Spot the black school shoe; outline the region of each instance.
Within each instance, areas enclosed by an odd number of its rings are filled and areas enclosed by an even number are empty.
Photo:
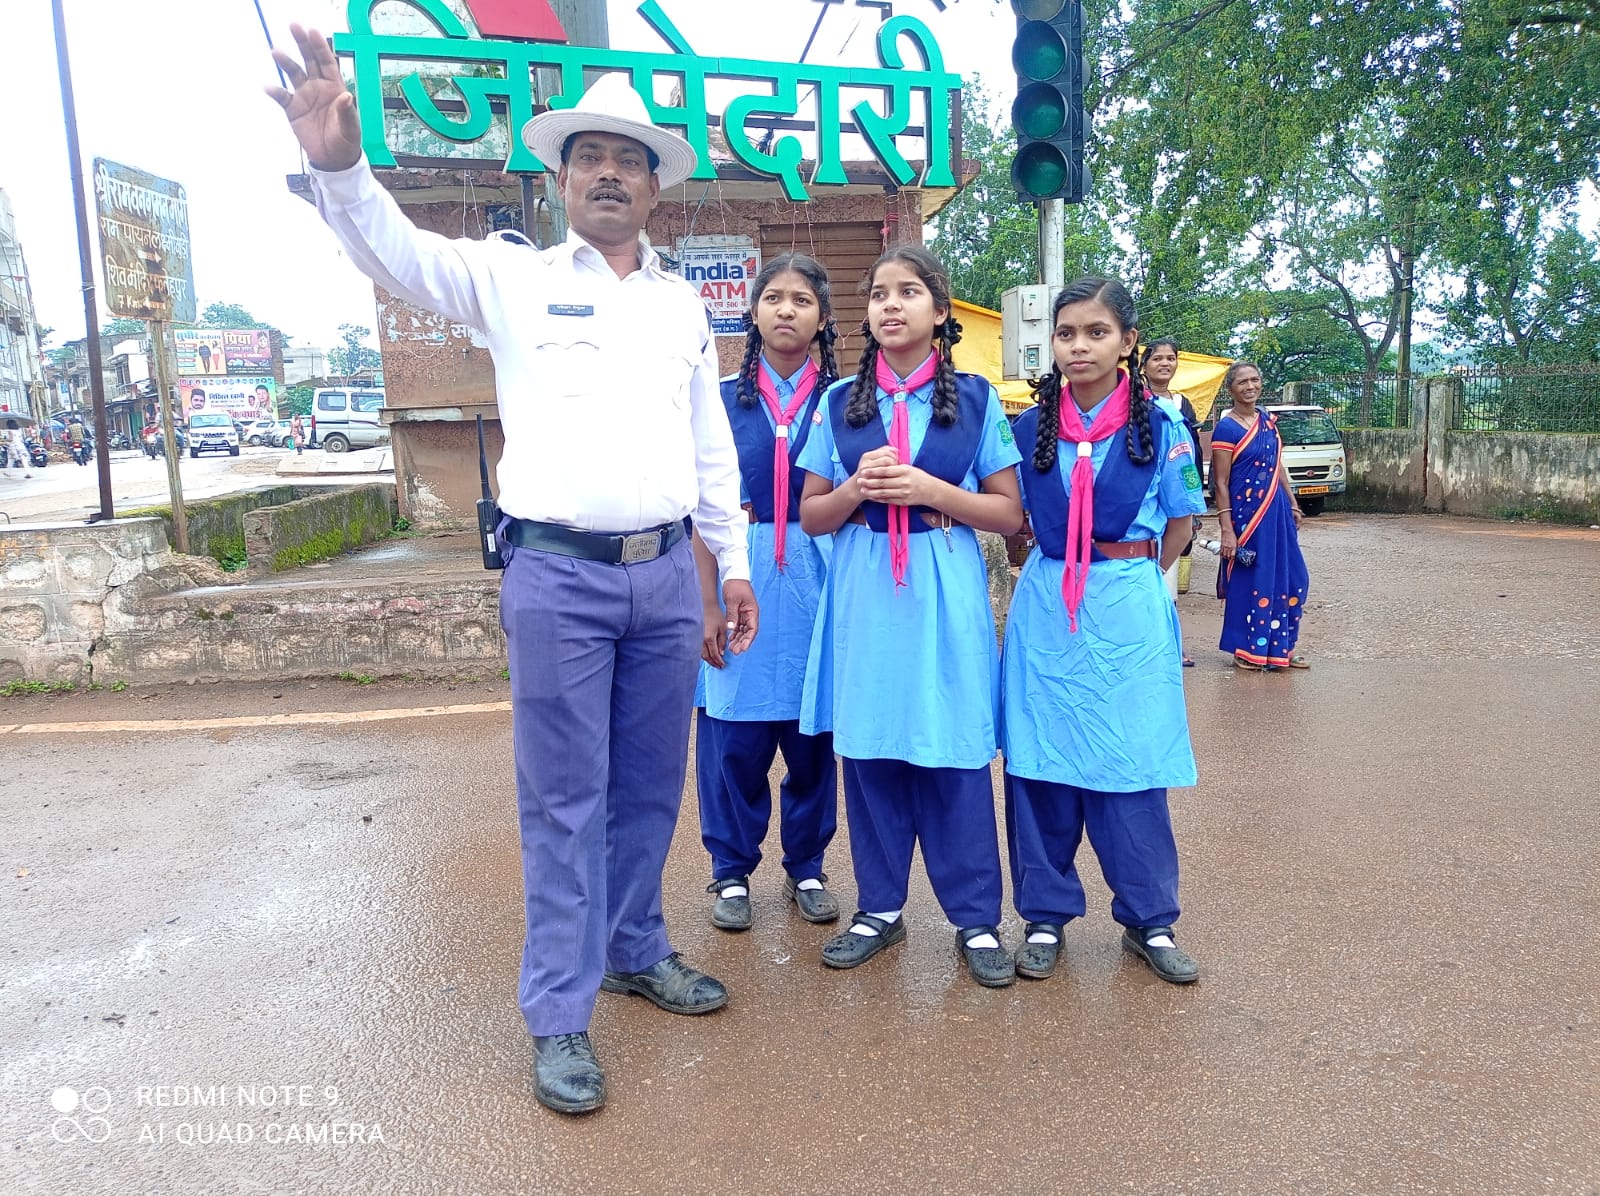
[[[604,1077],[586,1032],[534,1037],[534,1094],[540,1103],[556,1111],[568,1114],[582,1114],[601,1108],[605,1101]]]
[[[837,898],[825,889],[800,889],[795,878],[785,877],[785,893],[789,900],[793,901],[800,916],[806,921],[819,924],[837,921],[840,913]],[[829,877],[824,873],[819,878],[825,885]]]
[[[1125,928],[1121,940],[1123,949],[1142,958],[1161,980],[1176,984],[1192,983],[1199,978],[1199,968],[1197,962],[1176,946],[1168,947],[1150,945],[1149,940],[1162,935],[1175,939],[1173,928],[1165,926]]]
[[[1015,969],[1018,975],[1032,979],[1048,979],[1055,971],[1063,943],[1064,924],[1041,922],[1027,922],[1024,929],[1023,942],[1016,955]],[[1027,940],[1036,932],[1054,934],[1054,940],[1050,942],[1032,942]]]
[[[967,944],[972,939],[987,934],[999,939],[999,930],[993,926],[978,926],[959,929],[956,933],[957,947],[974,979],[982,986],[995,988],[1008,986],[1015,982],[1016,970],[1012,955],[1003,947],[972,947]]]
[[[888,947],[904,941],[906,937],[905,918],[901,916],[890,923],[859,910],[853,917],[851,926],[859,924],[878,931],[875,935],[859,935],[847,930],[824,943],[821,954],[824,963],[832,968],[844,969],[855,968]]]
[[[736,932],[749,929],[752,924],[752,909],[749,897],[749,876],[735,876],[714,880],[705,890],[717,896],[712,908],[711,919],[714,926],[720,929]],[[746,895],[726,897],[721,894],[729,887],[745,887]]]

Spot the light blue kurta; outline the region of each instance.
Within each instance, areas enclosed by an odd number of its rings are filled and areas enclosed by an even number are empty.
[[[1197,774],[1187,726],[1178,619],[1156,560],[1098,560],[1091,565],[1086,591],[1077,615],[1078,631],[1072,633],[1061,592],[1065,562],[1046,557],[1036,546],[1021,569],[1008,617],[1003,666],[1003,747],[1008,772],[1020,777],[1062,783],[1100,792],[1125,792],[1196,784]],[[1161,463],[1124,540],[1160,539],[1170,518],[1204,513],[1204,501],[1196,471],[1192,445],[1181,421],[1156,406],[1151,419]],[[1061,445],[1053,484],[1069,487],[1074,445]],[[1091,460],[1098,476],[1114,438],[1094,442]],[[1021,446],[1030,459],[1020,467],[1031,471],[1032,444]],[[1098,406],[1083,416],[1086,426],[1100,413]]]
[[[697,697],[710,716],[729,721],[785,721],[798,719],[810,645],[832,545],[830,537],[815,539],[805,534],[796,517],[787,524],[785,546],[786,566],[780,571],[774,558],[776,524],[751,522],[747,539],[752,583],[759,609],[759,632],[749,649],[741,655],[725,654],[726,666],[718,671],[703,663]],[[804,367],[791,378],[778,380],[775,387],[781,404],[790,400]],[[759,406],[770,426],[777,428],[770,410],[763,401]],[[810,421],[810,412],[803,409],[795,418]],[[741,483],[741,498],[748,500]]]
[[[832,730],[837,754],[856,759],[894,759],[926,767],[977,768],[989,764],[997,748],[999,667],[985,564],[975,533],[967,526],[910,534],[905,586],[897,588],[890,567],[889,535],[849,522],[834,535],[834,549],[810,651],[800,725],[807,734]],[[974,463],[961,485],[977,493],[982,478],[1014,466],[1020,458],[998,397],[991,387]],[[848,479],[834,442],[828,404],[847,402],[851,380],[844,380],[826,393],[798,464],[838,486]],[[932,418],[932,382],[910,393],[908,412],[911,454],[919,452]],[[892,415],[892,397],[880,388],[878,398],[886,432]]]

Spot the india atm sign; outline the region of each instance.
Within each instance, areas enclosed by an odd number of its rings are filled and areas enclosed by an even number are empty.
[[[715,335],[743,335],[745,331],[744,318],[751,305],[750,289],[761,268],[760,252],[751,246],[686,247],[680,251],[680,269],[683,277],[694,287],[707,308]]]

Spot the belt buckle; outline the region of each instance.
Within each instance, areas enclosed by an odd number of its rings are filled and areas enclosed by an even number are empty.
[[[656,559],[660,554],[661,532],[642,532],[629,535],[624,538],[620,562],[626,564],[639,563]]]

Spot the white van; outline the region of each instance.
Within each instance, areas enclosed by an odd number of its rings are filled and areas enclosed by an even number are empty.
[[[1274,415],[1283,448],[1283,458],[1297,502],[1308,517],[1323,513],[1327,497],[1346,492],[1348,466],[1344,445],[1333,419],[1325,409],[1316,406],[1270,405],[1265,408]]]
[[[224,451],[233,456],[240,456],[240,441],[237,429],[231,416],[225,411],[201,411],[190,415],[188,423],[188,441],[190,458],[197,458],[204,452]]]
[[[311,406],[310,434],[312,447],[319,446],[329,453],[344,453],[354,448],[362,449],[389,442],[390,430],[380,423],[380,414],[384,404],[384,392],[380,388],[358,387],[320,388],[315,390]]]

